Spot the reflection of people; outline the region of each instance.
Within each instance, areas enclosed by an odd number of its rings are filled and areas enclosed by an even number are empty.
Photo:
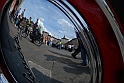
[[[61,49],[62,44],[61,39],[58,43],[58,49]]]
[[[41,37],[40,30],[39,32],[38,26],[37,24],[35,34],[35,38],[37,38],[37,39]]]
[[[36,27],[38,24],[38,20],[39,20],[38,18],[34,25],[33,29],[33,33],[34,35],[36,31]]]
[[[22,14],[22,17],[24,17],[24,12],[25,14],[26,9],[24,9],[21,14]]]
[[[52,45],[53,37],[51,35],[49,41],[49,46],[52,47]]]
[[[14,8],[10,14],[10,17],[11,21],[14,20],[16,9],[16,7],[14,7]]]
[[[17,21],[17,18],[20,12],[21,12],[21,8],[19,8],[16,13],[15,18],[15,25]]]
[[[40,25],[38,28],[40,32],[40,34],[44,34],[42,33],[43,31],[41,26]]]
[[[79,36],[77,32],[76,31],[77,35],[79,44],[77,49],[76,49],[74,53],[71,54],[73,58],[77,59],[76,56],[79,52],[81,52],[81,56],[83,61],[83,65],[86,66],[87,65],[86,58],[86,51]]]
[[[27,22],[26,25],[25,33],[26,32],[28,34],[29,34],[29,30],[31,23],[32,18],[30,17]]]
[[[47,47],[48,39],[48,35],[46,35],[45,38],[45,43]]]
[[[32,17],[30,17],[27,21],[26,25],[28,28],[31,24]]]
[[[23,20],[22,15],[19,15],[18,20],[17,18],[18,21],[16,25],[17,27],[18,25],[18,29],[22,28],[20,26],[21,21]]]
[[[44,31],[42,31],[43,39],[43,43],[45,43],[45,38]]]

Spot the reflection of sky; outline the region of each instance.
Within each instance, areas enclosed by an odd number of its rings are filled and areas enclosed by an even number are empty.
[[[21,7],[23,11],[24,7],[26,9],[25,16],[25,17],[29,18],[31,16],[33,21],[35,22],[37,18],[40,19],[39,23],[45,32],[46,31],[50,33],[48,34],[51,34],[56,37],[58,38],[62,38],[64,35],[68,38],[71,39],[69,38],[74,38],[75,36],[75,35],[72,23],[70,21],[61,11],[52,4],[50,3],[46,0],[25,0],[22,5]]]

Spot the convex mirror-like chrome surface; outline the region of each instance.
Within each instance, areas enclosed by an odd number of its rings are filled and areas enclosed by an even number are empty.
[[[1,31],[2,47],[4,58],[9,69],[13,77],[17,82],[22,83],[31,83],[29,82],[36,83],[83,83],[81,82],[90,83],[94,83],[97,81],[101,82],[101,76],[102,72],[101,67],[101,61],[99,56],[99,52],[93,36],[88,26],[80,15],[67,1],[39,0],[36,1],[32,0],[31,1],[27,0],[24,1],[22,0],[17,1],[15,0],[10,5],[6,12],[5,16],[3,18],[2,30]],[[77,55],[75,54],[78,53]]]

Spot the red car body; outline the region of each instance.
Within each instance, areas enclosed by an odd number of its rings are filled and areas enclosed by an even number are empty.
[[[98,46],[100,52],[102,64],[102,77],[101,82],[104,83],[123,83],[123,58],[118,42],[114,32],[113,31],[113,30],[110,23],[107,18],[103,11],[95,0],[68,0],[69,3],[77,10],[87,23],[94,36]],[[7,68],[1,55],[0,58],[1,56],[0,60],[1,68],[3,72],[9,81],[9,82],[13,82],[14,80],[11,75],[7,69]],[[124,32],[124,30],[123,25],[120,20],[116,12],[113,7],[109,1],[110,0],[106,0],[106,1],[111,9],[119,25],[122,32],[123,34]],[[0,0],[0,10],[1,12],[6,2],[6,0]]]
[[[0,5],[0,9],[1,11],[3,7],[6,1],[7,0],[1,0]]]
[[[91,30],[93,34],[94,35],[100,50],[101,57],[102,61],[103,73],[102,82],[105,83],[122,83],[123,77],[123,61],[119,46],[116,38],[109,22],[108,21],[108,20],[99,6],[95,1],[96,0],[69,0],[70,3],[74,5],[74,6],[80,13],[86,21],[90,27]],[[117,16],[116,14],[116,18],[118,18]],[[121,24],[120,21],[119,24]]]
[[[0,52],[0,68],[6,77],[7,79],[10,83],[14,83],[15,82],[8,70],[8,69],[2,56],[2,52]],[[0,3],[0,16],[1,14],[0,19],[0,23],[2,20],[1,21],[2,16],[2,13],[4,9],[5,3],[6,5],[6,0],[1,0]],[[0,28],[1,28],[1,27],[0,26]],[[0,44],[0,46],[1,46],[1,45]]]

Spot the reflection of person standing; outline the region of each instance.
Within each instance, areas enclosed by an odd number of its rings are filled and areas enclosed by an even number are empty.
[[[14,7],[14,8],[10,14],[10,17],[11,21],[14,20],[16,9],[16,7]]]
[[[26,24],[26,28],[25,31],[28,35],[29,33],[29,29],[31,25],[31,23],[32,17],[31,17],[27,20]]]
[[[45,45],[45,38],[44,31],[42,31],[43,38],[43,42]]]
[[[53,37],[51,35],[49,41],[49,46],[52,47],[52,45]]]
[[[48,35],[46,35],[45,38],[45,43],[47,47],[48,39]]]
[[[38,18],[34,25],[33,29],[33,33],[34,35],[36,31],[36,27],[38,24],[38,20],[39,20]]]
[[[62,41],[61,43],[61,39],[58,43],[58,49],[61,49]]]
[[[25,14],[26,9],[24,9],[21,14],[22,14],[23,18],[24,16],[24,12]]]
[[[18,26],[18,29],[22,28],[20,26],[21,21],[23,20],[22,15],[23,14],[19,15],[17,24],[15,25]]]
[[[18,16],[21,11],[21,8],[19,8],[16,13],[15,18],[15,24],[16,24]]]

